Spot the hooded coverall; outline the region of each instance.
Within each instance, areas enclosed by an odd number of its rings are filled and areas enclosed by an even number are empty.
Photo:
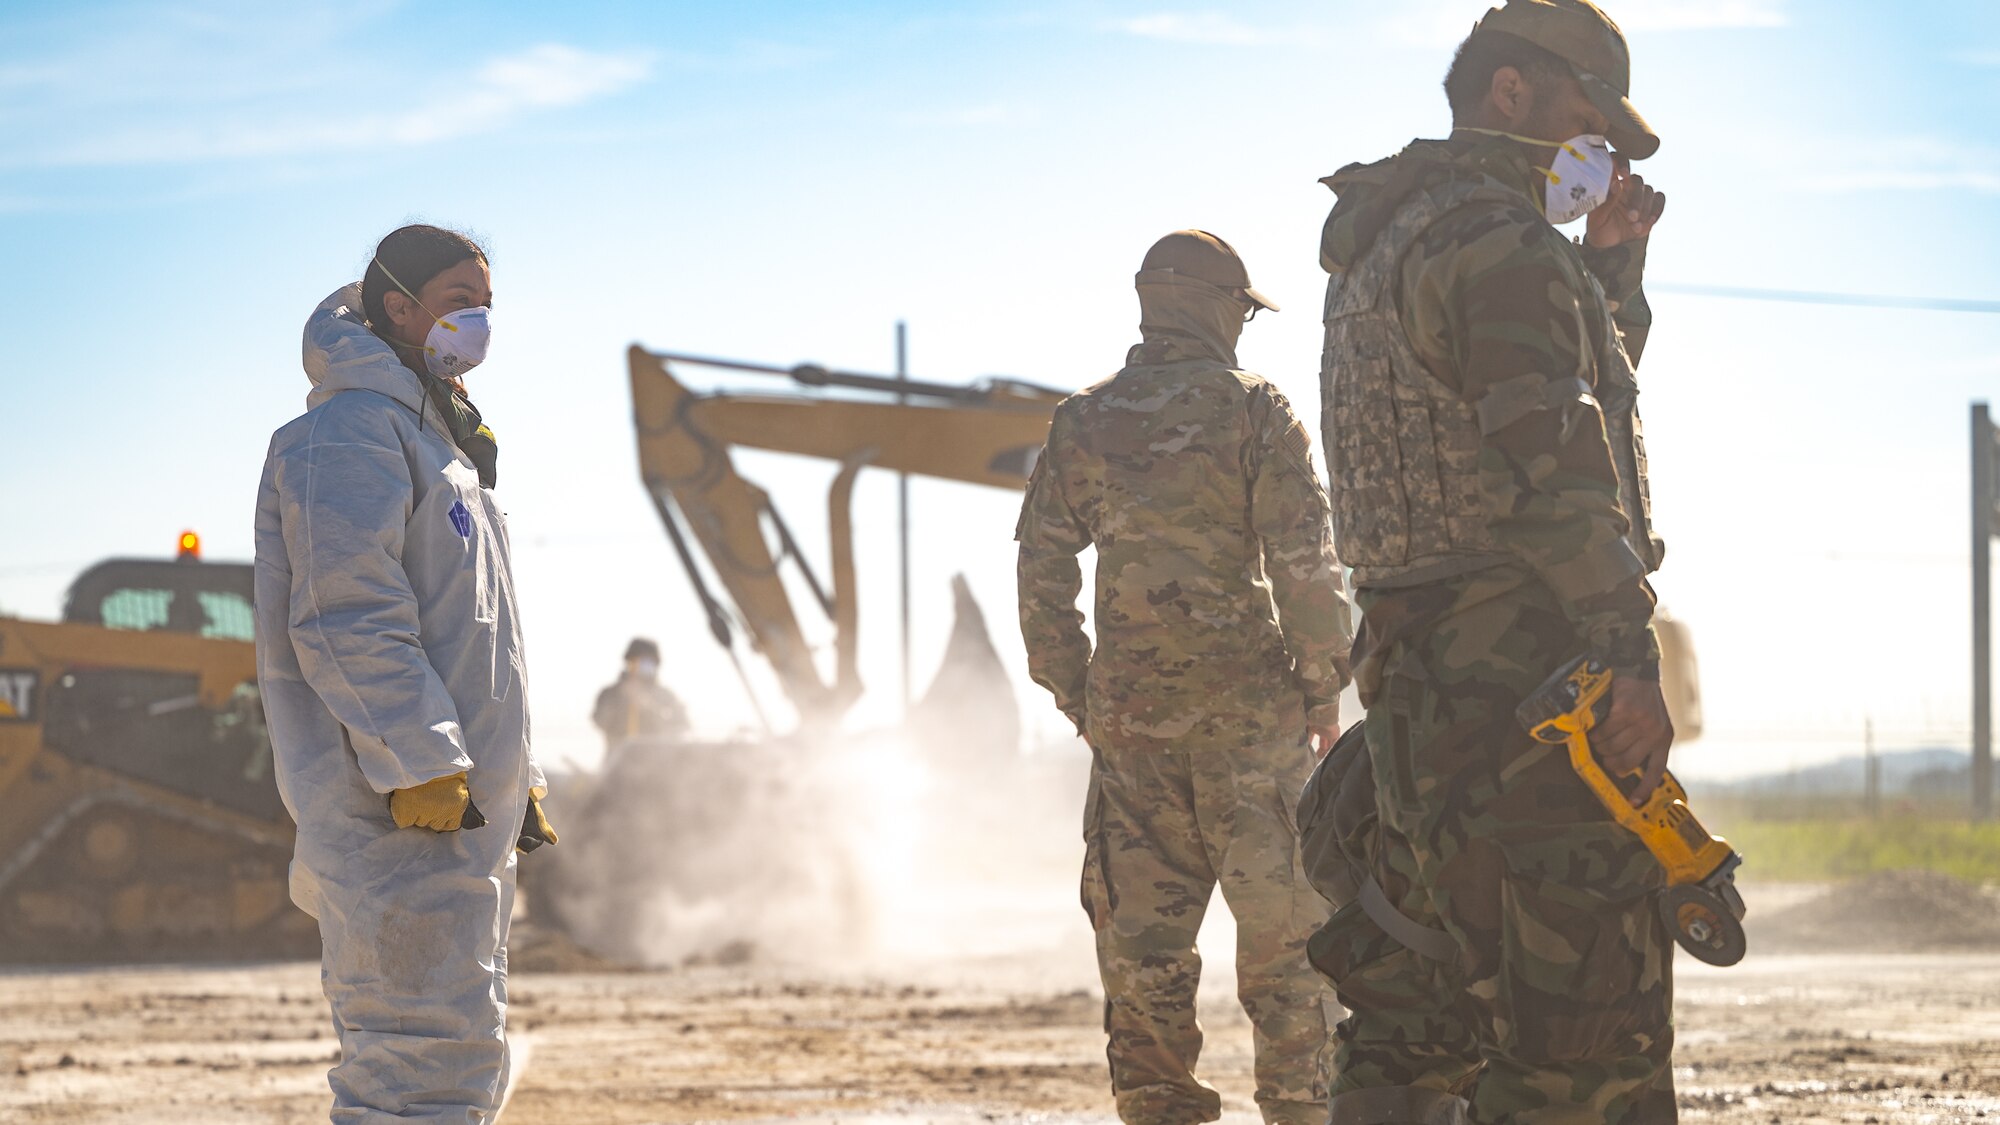
[[[334,1123],[490,1121],[506,1086],[506,940],[514,888],[515,846],[530,787],[546,784],[530,750],[522,646],[503,515],[411,371],[362,323],[357,285],[329,296],[311,315],[304,333],[304,367],[312,383],[307,412],[273,434],[255,513],[255,588],[259,677],[282,797],[299,826],[290,882],[293,901],[319,921],[323,944],[322,977],[342,1049],[330,1074]],[[395,826],[388,794],[463,771],[487,827],[443,833]]]

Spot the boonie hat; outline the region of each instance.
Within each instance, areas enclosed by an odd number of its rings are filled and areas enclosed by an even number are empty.
[[[1265,310],[1278,311],[1278,306],[1251,287],[1246,268],[1240,256],[1226,241],[1206,231],[1187,229],[1174,232],[1158,240],[1148,251],[1141,266],[1141,271],[1165,271],[1199,280],[1218,287],[1243,289],[1248,300]]]
[[[642,637],[632,639],[625,652],[624,659],[628,660],[639,659],[650,659],[658,663],[661,656],[658,646],[653,640]]]
[[[1656,153],[1661,140],[1630,101],[1630,53],[1625,38],[1615,23],[1589,0],[1508,0],[1504,6],[1492,8],[1473,30],[1514,35],[1568,61],[1589,100],[1609,120],[1606,136],[1621,155],[1641,160]]]

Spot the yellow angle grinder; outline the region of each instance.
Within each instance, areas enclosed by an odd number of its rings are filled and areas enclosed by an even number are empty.
[[[1742,859],[1723,838],[1710,834],[1687,806],[1685,791],[1669,771],[1644,803],[1635,808],[1625,787],[1635,787],[1643,771],[1634,771],[1617,780],[1609,776],[1590,748],[1589,733],[1608,712],[1613,671],[1601,660],[1586,654],[1563,666],[1517,709],[1517,718],[1535,740],[1552,745],[1567,744],[1571,765],[1618,823],[1634,833],[1664,867],[1668,880],[1658,899],[1659,914],[1676,941],[1696,958],[1717,966],[1735,965],[1745,955],[1747,943],[1741,921],[1746,909],[1733,879]]]

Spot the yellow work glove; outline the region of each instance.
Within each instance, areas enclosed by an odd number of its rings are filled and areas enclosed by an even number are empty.
[[[544,844],[553,845],[559,843],[559,838],[549,822],[540,804],[540,799],[546,795],[546,788],[539,786],[530,788],[529,800],[520,837],[517,844],[517,850],[525,854]]]
[[[390,797],[390,811],[398,828],[421,827],[440,832],[459,831],[470,801],[466,772],[437,778],[410,788],[395,790]]]

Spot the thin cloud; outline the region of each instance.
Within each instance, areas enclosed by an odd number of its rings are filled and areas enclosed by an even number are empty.
[[[230,0],[185,0],[172,5],[130,5],[110,19],[100,5],[66,4],[47,17],[0,23],[0,90],[9,93],[0,114],[19,121],[29,115],[50,116],[76,124],[81,116],[98,111],[164,110],[167,106],[198,111],[230,103],[335,88],[340,82],[341,48],[360,30],[392,15],[402,0],[293,0],[281,5]]]
[[[597,52],[551,42],[515,54],[494,57],[477,68],[470,81],[429,96],[412,108],[345,113],[322,111],[250,116],[247,108],[221,120],[174,126],[149,123],[58,140],[40,151],[21,151],[7,162],[18,166],[63,167],[185,163],[418,145],[495,131],[532,112],[573,106],[608,96],[646,80],[653,60],[641,51]]]
[[[185,175],[149,177],[140,186],[124,182],[118,177],[107,177],[104,183],[87,182],[65,184],[60,191],[45,191],[39,194],[0,195],[0,214],[68,212],[77,213],[107,209],[169,207],[254,191],[283,189],[313,181],[324,174],[323,162],[300,158],[287,158],[253,164],[220,164],[192,166]]]
[[[1621,0],[1611,14],[1624,32],[1745,30],[1778,28],[1790,25],[1790,0]],[[1454,45],[1463,39],[1487,7],[1462,0],[1405,0],[1384,23],[1385,32],[1407,44],[1430,47]]]
[[[40,64],[16,64],[0,65],[0,90],[14,91],[46,86],[58,81],[63,75],[62,68],[44,63]]]
[[[1896,191],[1971,191],[1983,194],[2000,194],[2000,169],[1990,170],[1967,169],[1934,171],[1886,168],[1824,174],[1807,179],[1802,186],[1818,191],[1843,192],[1873,190]]]
[[[724,51],[709,53],[682,51],[664,51],[659,56],[668,69],[685,73],[746,74],[772,73],[793,70],[823,62],[835,57],[835,52],[824,47],[765,40],[748,40]]]
[[[1251,46],[1268,44],[1277,40],[1276,35],[1243,23],[1227,15],[1215,12],[1167,12],[1111,21],[1107,26],[1111,30],[1138,37],[1178,43],[1206,45]]]
[[[1705,30],[1777,28],[1790,25],[1787,0],[1622,0],[1613,16],[1624,31]]]
[[[595,53],[551,42],[518,55],[495,58],[482,67],[477,78],[498,109],[509,110],[519,107],[547,107],[572,105],[623,89],[646,78],[651,64],[645,55],[631,52]]]
[[[1981,194],[2000,194],[2000,148],[1955,142],[1932,137],[1875,138],[1835,138],[1824,144],[1824,151],[1867,155],[1858,160],[1849,155],[1843,163],[1833,163],[1798,178],[1798,185],[1805,190],[1821,192],[1896,191],[1968,191]]]
[[[946,108],[905,112],[895,118],[903,125],[922,127],[970,128],[1027,124],[1037,116],[1026,107],[1002,103],[991,103],[957,108]]]

